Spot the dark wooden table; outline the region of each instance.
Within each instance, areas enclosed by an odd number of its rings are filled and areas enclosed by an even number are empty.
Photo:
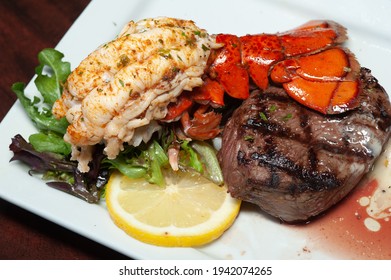
[[[55,47],[59,41],[75,20],[89,3],[89,0],[69,0],[65,1],[45,0],[0,0],[0,93],[1,97],[0,108],[0,122],[17,99],[10,89],[12,83],[19,81],[28,83],[34,75],[34,69],[38,64],[37,55],[40,50],[47,47]],[[78,235],[31,213],[0,199],[0,259],[111,259],[125,259],[126,257],[99,244]]]

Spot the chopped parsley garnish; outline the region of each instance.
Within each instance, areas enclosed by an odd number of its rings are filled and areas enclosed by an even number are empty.
[[[287,121],[292,118],[292,114],[290,113],[286,114],[282,119],[283,121]]]
[[[170,53],[170,50],[168,49],[160,49],[158,53],[159,53],[159,55],[167,59],[171,59],[172,57]]]
[[[172,72],[177,73],[181,70],[177,67],[173,67],[172,70]]]
[[[255,138],[251,135],[245,135],[244,138],[245,141],[253,141],[254,139]]]
[[[129,57],[125,54],[121,54],[123,55],[120,55],[119,60],[118,64],[117,62],[117,67],[125,67],[130,61]]]
[[[271,105],[269,108],[269,112],[273,112],[276,111],[277,107],[275,104]]]
[[[264,114],[266,113],[260,112],[259,115],[263,121],[267,121],[268,119],[266,115]]]

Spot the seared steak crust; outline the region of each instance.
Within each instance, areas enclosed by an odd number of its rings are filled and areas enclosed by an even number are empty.
[[[338,202],[352,190],[363,176],[372,166],[390,135],[391,117],[391,106],[387,94],[367,68],[361,68],[361,76],[362,92],[359,98],[360,105],[354,110],[343,114],[326,116],[304,107],[289,97],[282,88],[270,87],[264,92],[256,90],[234,113],[224,129],[221,149],[218,156],[226,183],[232,196],[255,204],[268,213],[284,221],[291,222],[305,221],[329,208]]]

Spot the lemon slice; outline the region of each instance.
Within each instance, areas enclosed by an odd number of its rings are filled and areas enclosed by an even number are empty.
[[[109,213],[114,222],[129,235],[143,242],[160,246],[179,247],[199,246],[210,242],[221,236],[233,223],[239,212],[241,201],[231,197],[225,186],[219,186],[196,173],[181,171],[165,171],[166,187],[162,187],[149,183],[143,179],[131,179],[116,172],[111,176],[106,189],[106,202]]]

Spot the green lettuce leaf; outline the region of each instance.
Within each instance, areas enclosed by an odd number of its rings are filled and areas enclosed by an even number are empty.
[[[163,149],[157,141],[153,141],[150,145],[148,149],[148,154],[150,165],[150,169],[148,181],[151,183],[154,183],[160,186],[164,186],[165,184],[165,180],[162,171],[163,168],[168,165],[169,162],[168,157]]]
[[[123,154],[119,154],[115,159],[111,159],[105,158],[102,162],[110,164],[112,168],[116,169],[126,176],[130,178],[141,178],[146,176],[147,172],[147,167],[140,164],[133,160],[131,160],[135,158],[127,159]]]
[[[46,110],[40,112],[38,108],[34,105],[39,102],[36,100],[31,101],[27,96],[26,98],[24,91],[26,84],[19,82],[12,84],[12,91],[16,94],[18,98],[25,110],[27,114],[34,124],[39,130],[49,131],[53,131],[58,133],[64,135],[69,124],[65,118],[59,119],[59,120],[54,117],[50,111]]]
[[[25,94],[25,84],[20,82],[14,83],[11,89],[17,96],[29,117],[40,131],[52,131],[64,135],[69,124],[65,118],[57,119],[51,114],[51,109],[55,101],[60,98],[62,91],[62,86],[71,71],[69,62],[63,62],[62,59],[65,56],[60,52],[54,49],[47,48],[41,51],[38,55],[40,65],[36,67],[36,73],[37,75],[34,82],[43,99],[43,106],[39,109],[36,105],[40,102],[38,97],[31,101]]]
[[[211,145],[204,141],[193,141],[190,146],[200,155],[200,159],[205,166],[203,175],[218,185],[223,185],[224,181],[220,165],[219,164],[215,149]]]
[[[47,48],[38,53],[38,58],[40,65],[36,67],[35,71],[37,76],[34,82],[37,88],[41,94],[46,104],[50,105],[50,109],[54,102],[59,99],[62,93],[62,85],[66,80],[71,71],[71,67],[69,62],[63,62],[62,59],[64,56],[62,53],[54,49]],[[45,75],[45,71],[47,72]]]
[[[105,158],[103,162],[110,165],[110,168],[114,168],[116,169],[126,176],[132,178],[145,178],[148,182],[162,186],[166,185],[162,169],[166,168],[169,162],[168,157],[161,145],[156,141],[150,141],[150,142],[137,148],[133,147],[129,147],[114,159]]]
[[[202,162],[200,161],[198,156],[195,150],[190,146],[189,141],[183,141],[182,145],[181,143],[181,147],[184,151],[188,155],[184,157],[185,162],[181,164],[183,164],[192,168],[201,174],[204,172]]]
[[[71,145],[63,140],[63,137],[62,137],[57,134],[49,132],[47,134],[42,132],[34,134],[33,134],[29,136],[29,141],[37,152],[50,152],[65,155],[69,155],[71,152]]]

